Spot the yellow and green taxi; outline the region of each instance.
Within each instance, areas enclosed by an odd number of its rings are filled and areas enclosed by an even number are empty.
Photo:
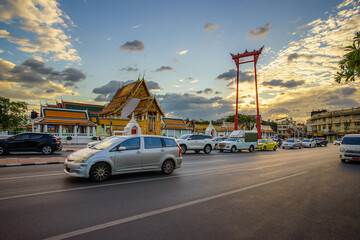
[[[272,150],[276,151],[278,147],[277,143],[271,139],[259,139],[257,142],[257,149],[265,151],[266,150]]]

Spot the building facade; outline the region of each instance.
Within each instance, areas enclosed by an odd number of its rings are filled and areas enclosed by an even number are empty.
[[[329,111],[324,111],[316,114],[312,114],[310,121],[313,137],[323,137],[330,142],[332,142],[339,138],[341,138],[347,134],[356,134],[360,133],[360,107],[352,108],[333,111],[327,112]]]
[[[276,120],[277,124],[277,134],[279,138],[290,138],[294,136],[295,129],[296,123],[292,118],[287,118],[281,118]]]

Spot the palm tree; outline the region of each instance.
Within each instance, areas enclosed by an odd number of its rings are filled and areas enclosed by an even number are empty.
[[[343,59],[339,62],[340,71],[336,74],[335,80],[336,82],[341,83],[342,79],[345,78],[345,82],[350,82],[355,81],[355,77],[359,78],[360,76],[360,32],[357,32],[352,45],[346,47],[345,49],[348,53],[344,55]]]

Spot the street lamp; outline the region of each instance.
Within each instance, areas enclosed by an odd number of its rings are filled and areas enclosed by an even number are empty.
[[[254,62],[255,82],[256,99],[257,113],[257,127],[258,137],[260,140],[261,136],[261,127],[259,111],[258,97],[257,80],[256,69],[256,65],[258,58],[261,53],[264,46],[259,49],[260,50],[255,50],[249,53],[246,49],[244,53],[235,55],[231,54],[232,58],[235,62],[237,69],[237,78],[236,99],[236,112],[235,117],[234,130],[238,130],[238,94],[239,74],[239,65],[242,64],[247,63]],[[253,60],[246,61],[244,62],[240,62],[239,58],[249,57],[253,55]]]

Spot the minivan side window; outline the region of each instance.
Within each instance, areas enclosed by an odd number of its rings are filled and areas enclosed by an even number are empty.
[[[145,147],[146,149],[155,148],[161,148],[163,147],[162,143],[161,138],[155,137],[144,137]]]
[[[133,138],[125,141],[120,144],[119,147],[125,147],[127,151],[128,150],[133,150],[140,149],[140,139],[138,136],[137,138]]]
[[[174,139],[164,138],[163,138],[165,146],[166,147],[178,147],[178,145]]]
[[[204,138],[204,136],[202,135],[192,135],[192,140],[203,140]]]

